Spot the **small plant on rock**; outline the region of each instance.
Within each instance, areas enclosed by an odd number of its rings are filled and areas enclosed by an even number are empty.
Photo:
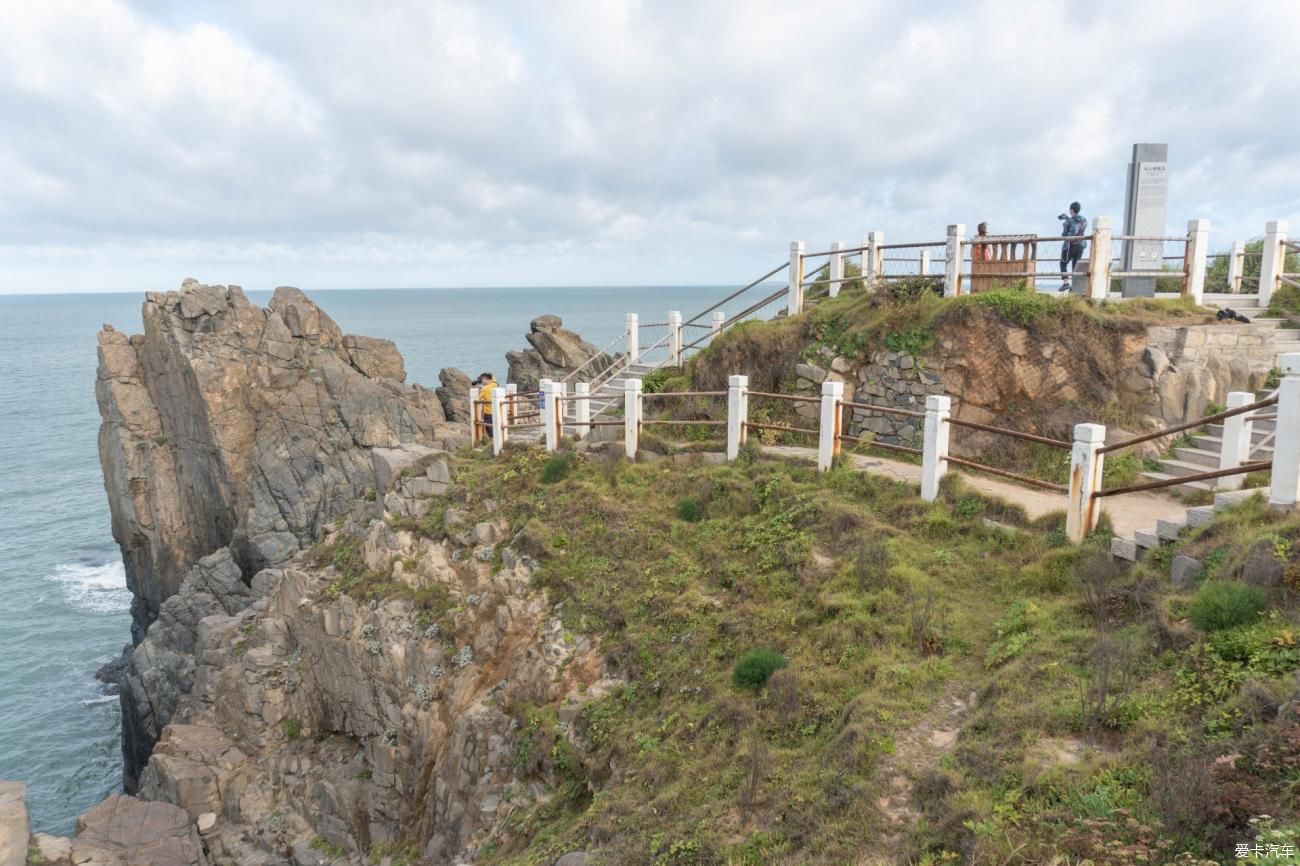
[[[282,730],[287,740],[294,741],[301,737],[301,725],[299,721],[295,719],[286,719],[282,721]]]

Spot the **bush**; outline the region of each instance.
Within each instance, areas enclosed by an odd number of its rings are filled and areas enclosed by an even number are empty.
[[[676,511],[678,518],[686,522],[695,523],[701,521],[704,517],[704,507],[697,497],[689,496],[679,500]]]
[[[735,686],[756,691],[761,688],[775,671],[785,668],[788,664],[787,659],[781,654],[769,649],[758,649],[745,654],[737,663],[733,670],[732,681]]]
[[[550,457],[543,465],[541,474],[542,482],[548,484],[555,483],[566,477],[572,466],[573,458],[571,454],[563,454]]]
[[[1189,617],[1195,626],[1203,631],[1212,632],[1248,623],[1256,619],[1267,609],[1268,603],[1267,593],[1261,588],[1239,582],[1207,581],[1197,593],[1189,608]]]

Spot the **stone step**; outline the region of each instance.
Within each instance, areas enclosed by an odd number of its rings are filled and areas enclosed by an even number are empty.
[[[1212,482],[1202,481],[1191,481],[1167,487],[1163,489],[1189,494],[1199,491],[1213,491]],[[1140,473],[1141,477],[1147,480],[1157,481],[1171,480],[1180,477],[1166,473],[1145,471]]]
[[[1187,510],[1186,515],[1187,526],[1193,528],[1198,528],[1209,524],[1213,520],[1215,508],[1211,505],[1205,506],[1196,506]]]
[[[1156,535],[1163,542],[1170,542],[1175,541],[1187,526],[1186,520],[1170,520],[1158,519],[1156,527]]]
[[[1266,500],[1270,494],[1270,487],[1247,489],[1220,492],[1216,494],[1213,507],[1214,511],[1221,511],[1247,500],[1259,492]]]
[[[1251,421],[1252,440],[1258,442],[1276,429],[1276,421],[1271,419]],[[1221,439],[1223,431],[1222,423],[1207,425],[1202,429],[1208,434]],[[1274,407],[1267,407],[1256,414],[1274,414]]]
[[[1134,541],[1138,547],[1147,550],[1158,547],[1162,543],[1160,538],[1154,530],[1136,530],[1134,536]]]
[[[1145,550],[1137,545],[1134,539],[1129,538],[1113,537],[1111,543],[1111,553],[1114,558],[1130,562],[1136,562],[1141,558]]]
[[[1199,474],[1207,471],[1211,468],[1203,464],[1179,459],[1161,459],[1162,472],[1170,476],[1186,476]]]
[[[1219,436],[1199,435],[1194,438],[1199,448],[1221,453],[1222,441]],[[1256,459],[1267,459],[1271,457],[1273,450],[1272,444],[1260,445],[1263,437],[1253,438],[1255,448],[1253,452]]]
[[[1198,465],[1205,471],[1218,468],[1220,461],[1220,452],[1215,450],[1192,447],[1178,447],[1173,450],[1177,460],[1190,464]]]

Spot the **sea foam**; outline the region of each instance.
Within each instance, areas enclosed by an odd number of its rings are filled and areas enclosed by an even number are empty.
[[[115,613],[129,611],[132,597],[126,586],[124,566],[120,559],[104,563],[73,563],[57,565],[50,579],[59,584],[70,604],[81,609],[101,613]]]

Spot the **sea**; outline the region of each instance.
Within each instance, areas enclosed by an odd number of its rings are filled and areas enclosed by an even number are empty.
[[[0,780],[27,782],[32,831],[71,835],[76,817],[120,787],[119,703],[94,676],[98,668],[118,655],[129,640],[130,597],[118,548],[111,537],[109,509],[98,461],[97,434],[100,421],[95,401],[96,333],[105,322],[126,333],[140,333],[142,294],[0,295]],[[504,377],[506,351],[525,348],[530,319],[552,313],[599,347],[623,333],[625,313],[637,312],[643,322],[666,322],[668,310],[682,310],[688,318],[728,294],[728,286],[604,287],[335,290],[308,293],[346,332],[394,340],[406,360],[407,381],[436,387],[441,367],[456,366],[473,376],[488,370]],[[246,291],[254,303],[267,304],[270,291]],[[643,343],[651,343],[664,333],[647,329]]]

